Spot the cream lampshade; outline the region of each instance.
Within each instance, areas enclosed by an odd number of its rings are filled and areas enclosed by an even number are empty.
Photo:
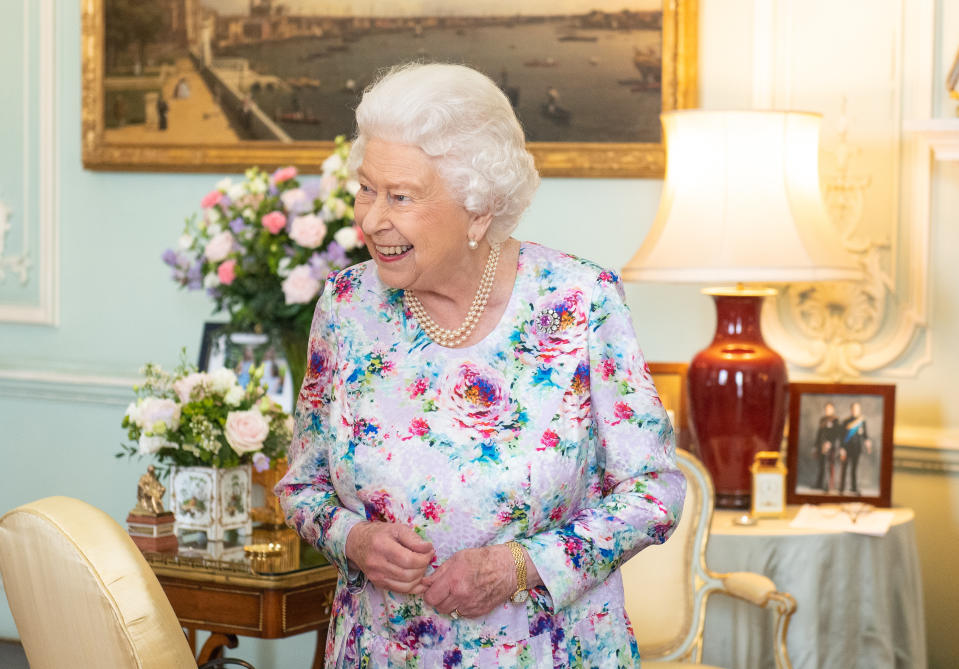
[[[704,284],[735,284],[736,288],[708,289],[717,306],[717,328],[712,344],[694,358],[688,373],[691,426],[701,457],[715,480],[718,506],[743,508],[749,505],[749,468],[756,452],[780,449],[785,419],[786,368],[782,358],[763,342],[759,317],[762,299],[775,291],[743,288],[743,284],[764,285],[776,283],[858,279],[862,274],[858,262],[845,251],[828,218],[820,192],[818,164],[820,115],[800,112],[682,110],[661,114],[668,160],[659,209],[651,229],[637,252],[621,272],[628,281],[689,282]]]

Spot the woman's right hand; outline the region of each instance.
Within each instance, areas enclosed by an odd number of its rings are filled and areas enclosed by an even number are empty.
[[[432,544],[422,539],[409,526],[377,521],[368,521],[355,525],[349,532],[346,544],[346,557],[358,567],[375,586],[395,592],[409,594],[421,594],[427,590],[420,582],[435,555]]]

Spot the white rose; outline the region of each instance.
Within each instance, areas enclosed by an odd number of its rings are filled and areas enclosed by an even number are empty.
[[[245,391],[238,385],[229,389],[229,390],[224,397],[224,402],[229,406],[238,406],[242,401],[245,396]]]
[[[322,283],[313,277],[310,268],[306,265],[299,265],[291,271],[288,277],[283,281],[281,285],[285,298],[286,305],[307,303],[318,294]]]
[[[182,403],[189,403],[194,390],[198,385],[201,389],[209,384],[210,378],[206,373],[200,372],[193,372],[173,383],[173,388]],[[198,395],[202,399],[202,393]]]
[[[327,231],[327,227],[321,218],[313,214],[303,216],[299,216],[294,219],[291,226],[290,235],[291,239],[299,245],[309,249],[314,249],[320,246],[323,242]]]
[[[215,234],[214,229],[215,227],[215,232],[219,232],[221,228],[219,224],[223,221],[223,215],[218,207],[214,207],[208,210],[206,215],[211,226],[210,230],[211,234]]]
[[[238,183],[230,186],[227,191],[227,196],[234,202],[240,200],[246,193],[245,187],[243,183]]]
[[[341,169],[343,165],[343,161],[341,157],[338,153],[333,153],[322,163],[322,171],[325,173],[335,172]]]
[[[345,187],[347,191],[351,195],[355,197],[360,188],[360,184],[356,179],[351,179],[346,182]]]
[[[130,421],[136,424],[138,423],[138,409],[136,403],[131,402],[128,406],[125,415]]]
[[[227,368],[221,368],[209,374],[213,390],[218,393],[226,393],[237,384],[237,378],[235,373],[231,370]]]
[[[289,275],[290,271],[291,259],[288,257],[284,257],[280,259],[278,264],[277,273],[280,277],[285,278]]]
[[[241,211],[241,215],[246,221],[251,222],[254,220],[256,214],[254,210],[250,207],[246,207]]]
[[[194,240],[192,236],[188,234],[184,234],[179,237],[178,244],[179,248],[183,250],[188,250],[193,247]]]
[[[260,450],[269,433],[269,424],[262,414],[255,410],[229,412],[224,430],[227,441],[236,453],[241,455],[246,453]]]
[[[176,430],[179,425],[180,413],[180,406],[172,400],[153,397],[147,397],[138,402],[137,413],[137,424],[142,428],[156,432],[170,430]]]
[[[235,241],[234,237],[230,231],[222,231],[214,236],[206,245],[204,251],[205,257],[211,262],[217,263],[225,259],[233,248]]]
[[[216,189],[220,191],[225,193],[231,188],[232,184],[232,179],[228,177],[220,180],[216,185]]]
[[[349,251],[359,246],[358,235],[355,226],[350,226],[339,229],[334,235],[334,239],[344,250]]]
[[[203,284],[204,288],[209,289],[215,288],[219,286],[221,282],[215,271],[209,273],[204,277]]]
[[[142,435],[139,440],[138,445],[138,453],[142,455],[149,455],[157,453],[161,448],[168,447],[177,448],[176,444],[168,441],[162,436],[152,436]]]

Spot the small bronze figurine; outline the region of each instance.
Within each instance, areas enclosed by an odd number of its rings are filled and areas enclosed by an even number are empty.
[[[154,465],[149,465],[146,473],[139,478],[137,490],[137,505],[130,513],[134,515],[141,515],[158,516],[164,513],[163,504],[163,499],[166,489],[157,478]]]

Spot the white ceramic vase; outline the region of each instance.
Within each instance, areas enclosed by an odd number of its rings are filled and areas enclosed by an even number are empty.
[[[178,535],[185,530],[205,531],[208,541],[222,541],[226,531],[235,529],[248,536],[253,532],[250,511],[252,482],[250,464],[229,468],[203,467],[172,467],[171,472],[171,499]]]

